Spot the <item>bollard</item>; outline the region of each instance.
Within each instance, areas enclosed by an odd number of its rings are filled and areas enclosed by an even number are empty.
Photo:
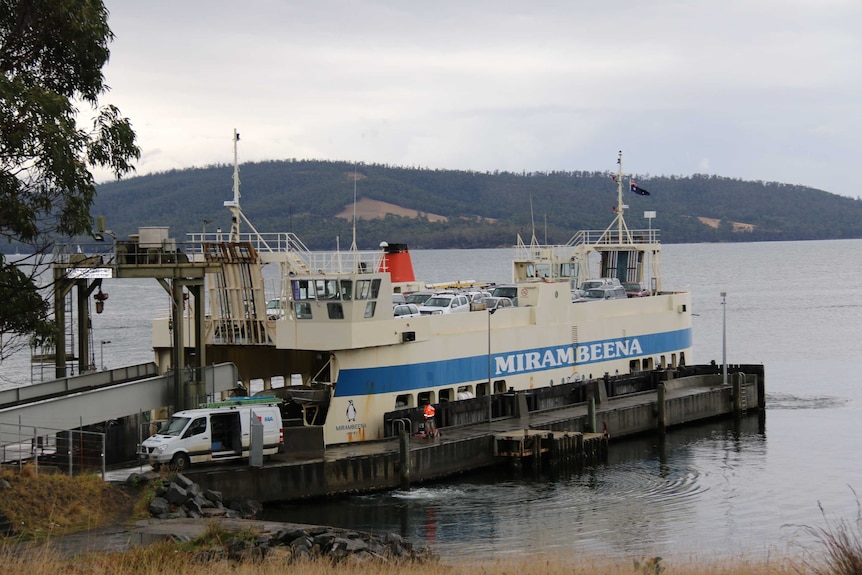
[[[595,397],[591,395],[589,399],[588,406],[588,422],[589,432],[595,433],[597,428],[596,423],[596,408]]]
[[[401,490],[405,491],[409,490],[410,480],[410,471],[409,438],[409,433],[406,429],[402,429],[399,434],[399,470]]]
[[[665,432],[667,423],[666,404],[666,390],[664,382],[657,384],[657,430],[662,434]]]

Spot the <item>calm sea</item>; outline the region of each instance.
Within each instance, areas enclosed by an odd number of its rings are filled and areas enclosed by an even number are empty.
[[[722,309],[720,293],[726,291],[727,357],[729,363],[764,363],[766,371],[767,405],[765,416],[672,430],[661,445],[653,438],[613,441],[609,462],[553,477],[524,477],[499,469],[413,489],[268,509],[269,518],[399,533],[420,544],[427,543],[445,557],[534,552],[570,557],[586,554],[616,557],[753,557],[796,552],[814,542],[803,527],[826,526],[821,507],[830,521],[857,519],[857,490],[862,491],[862,308],[862,267],[858,263],[862,240],[770,243],[665,245],[663,259],[664,288],[692,290],[695,364],[722,359]],[[105,313],[93,317],[93,364],[110,368],[152,360],[149,320],[168,309],[168,298],[155,281],[107,280],[103,289],[110,294]],[[430,282],[473,279],[503,282],[510,280],[510,250],[413,251],[416,276]],[[31,381],[28,355],[23,352],[0,365],[0,388]]]

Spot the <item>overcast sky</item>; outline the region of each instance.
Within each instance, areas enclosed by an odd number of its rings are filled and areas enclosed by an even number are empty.
[[[105,77],[111,90],[103,102],[116,104],[132,121],[143,150],[137,174],[232,162],[232,130],[241,132],[239,160],[322,159],[484,171],[614,170],[619,149],[628,173],[660,175],[705,173],[736,178],[801,184],[852,197],[860,196],[854,173],[862,147],[862,3],[858,0],[565,0],[554,1],[274,0],[221,1],[217,0],[106,0],[115,39]]]

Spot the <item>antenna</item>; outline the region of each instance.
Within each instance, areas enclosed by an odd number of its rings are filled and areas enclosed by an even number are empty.
[[[238,143],[240,136],[238,132],[234,128],[234,136],[233,140],[234,148],[234,162],[233,185],[233,201],[230,207],[232,214],[232,221],[230,237],[230,242],[238,242],[240,233],[240,184],[238,158]]]
[[[353,198],[353,235],[352,240],[351,251],[355,252],[357,251],[356,236],[356,223],[357,219],[356,214],[356,208],[357,182],[358,176],[357,169],[357,165],[354,161],[354,175]]]
[[[536,245],[537,243],[534,215],[532,195],[531,193],[530,198],[531,225],[532,229],[531,245]]]

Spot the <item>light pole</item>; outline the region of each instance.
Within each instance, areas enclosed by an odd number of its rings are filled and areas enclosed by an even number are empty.
[[[652,247],[650,247],[650,254],[647,263],[647,281],[648,285],[646,287],[649,291],[650,295],[653,295],[653,288],[651,264],[653,253]],[[648,219],[649,228],[648,231],[648,241],[650,245],[653,243],[653,239],[651,225],[652,221],[656,216],[656,211],[644,211],[644,218]]]
[[[110,344],[112,342],[109,340],[101,340],[100,344],[100,356],[101,370],[103,371],[105,370],[104,357],[104,347],[106,344]]]
[[[491,423],[492,419],[492,367],[491,344],[491,316],[495,313],[496,308],[488,309],[488,328],[487,332],[488,338],[488,385],[487,389],[488,403],[488,422]]]
[[[723,317],[722,334],[722,367],[723,385],[728,385],[727,376],[726,342],[726,292],[721,292],[720,295],[722,299],[722,313]]]
[[[203,219],[202,221],[203,225],[202,242],[202,243],[206,241],[206,225],[210,223],[211,223],[212,219]]]

